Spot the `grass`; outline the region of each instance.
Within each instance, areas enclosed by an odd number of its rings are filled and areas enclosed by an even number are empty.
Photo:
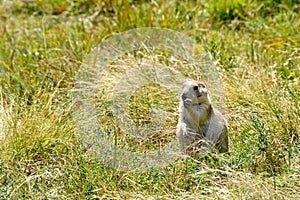
[[[299,2],[295,1],[244,0],[226,1],[174,1],[131,1],[127,0],[109,1],[82,0],[74,2],[70,1],[17,1],[0,1],[0,140],[0,199],[184,199],[298,199],[300,195],[300,146],[299,142],[300,126],[300,83],[299,31],[300,29]],[[75,107],[72,94],[78,74],[92,48],[111,34],[141,27],[162,27],[178,31],[195,39],[200,50],[195,49],[195,53],[204,50],[210,53],[224,84],[227,121],[229,125],[230,155],[214,155],[200,159],[188,158],[178,158],[166,166],[156,167],[136,173],[124,170],[118,170],[90,155],[82,145],[81,136],[82,132],[76,125],[76,118],[73,114]],[[104,84],[99,84],[96,95],[97,111],[101,134],[107,134],[119,146],[138,153],[158,148],[175,138],[175,128],[178,115],[177,111],[178,101],[171,91],[156,84],[150,84],[136,90],[130,99],[129,114],[135,123],[141,125],[164,122],[162,128],[149,138],[138,140],[130,136],[130,131],[122,130],[112,116],[112,95],[113,87],[126,71],[141,63],[158,63],[172,66],[188,78],[197,79],[203,78],[200,72],[179,59],[169,60],[169,52],[159,52],[153,53],[138,51],[121,56],[115,63],[110,63],[110,70],[103,76]],[[165,108],[164,120],[156,117],[154,107]]]

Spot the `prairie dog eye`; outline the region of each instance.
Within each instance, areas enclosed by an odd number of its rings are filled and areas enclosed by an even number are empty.
[[[198,86],[194,86],[193,89],[194,90],[198,90]]]

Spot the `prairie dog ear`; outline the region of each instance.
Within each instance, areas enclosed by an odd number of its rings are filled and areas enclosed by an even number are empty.
[[[184,101],[183,99],[183,104],[185,108],[190,108],[192,104],[192,100],[190,99],[185,99]]]

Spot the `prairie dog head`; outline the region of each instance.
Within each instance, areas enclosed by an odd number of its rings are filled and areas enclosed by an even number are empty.
[[[183,84],[183,85],[180,97],[185,107],[187,107],[191,105],[200,105],[205,103],[206,104],[210,104],[210,100],[208,92],[204,83],[200,81],[188,81]]]

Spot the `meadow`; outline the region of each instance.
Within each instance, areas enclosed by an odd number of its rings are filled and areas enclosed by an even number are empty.
[[[237,0],[229,1],[195,0],[191,1],[135,0],[98,1],[94,0],[60,1],[0,0],[0,199],[300,199],[300,193],[300,50],[300,2],[296,0]],[[222,102],[226,107],[226,118],[229,128],[230,154],[214,154],[203,158],[179,157],[160,167],[154,166],[138,172],[114,167],[90,153],[82,144],[83,131],[78,126],[77,119],[74,113],[78,105],[74,101],[74,89],[85,63],[94,47],[114,34],[142,27],[158,27],[176,31],[193,39],[196,45],[194,54],[205,52],[211,56],[211,61],[223,84]],[[185,60],[170,56],[170,52],[149,52],[145,49],[120,55],[110,66],[97,87],[97,92],[92,94],[97,105],[95,111],[100,134],[107,135],[116,146],[139,153],[155,149],[175,139],[175,133],[178,116],[178,100],[169,89],[154,83],[136,89],[130,99],[127,113],[135,124],[144,125],[164,122],[161,129],[145,139],[138,139],[130,136],[130,131],[120,127],[114,118],[112,96],[113,87],[126,71],[141,63],[167,65],[177,70],[182,76],[193,79],[203,78],[197,67],[187,65]],[[157,116],[151,113],[156,106],[164,108],[163,116]]]

